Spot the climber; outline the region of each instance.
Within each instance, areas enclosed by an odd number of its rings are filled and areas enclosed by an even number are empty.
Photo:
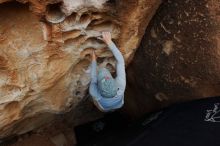
[[[102,34],[102,38],[105,43],[106,43],[116,59],[117,63],[116,68],[116,78],[114,79],[108,69],[104,68],[100,68],[97,75],[97,65],[95,52],[93,50],[92,53],[91,74],[91,81],[89,89],[89,92],[92,97],[94,103],[98,109],[104,112],[112,111],[116,109],[118,109],[122,107],[124,103],[124,93],[126,84],[126,80],[125,67],[124,59],[121,53],[113,42],[111,38],[111,33],[109,32],[103,32]]]

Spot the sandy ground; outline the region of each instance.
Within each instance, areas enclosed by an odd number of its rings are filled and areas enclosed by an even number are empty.
[[[72,127],[70,127],[62,121],[57,121],[53,123],[51,123],[51,124],[41,128],[39,130],[20,136],[17,138],[13,140],[13,139],[7,144],[0,145],[1,146],[43,146],[72,146],[76,145],[75,133]]]

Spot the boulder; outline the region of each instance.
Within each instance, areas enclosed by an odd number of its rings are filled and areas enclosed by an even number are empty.
[[[102,31],[111,31],[114,40],[117,44],[122,52],[127,64],[131,61],[135,51],[145,31],[147,24],[155,12],[161,2],[160,0],[75,0],[19,0],[15,1],[11,0],[0,0],[0,99],[0,138],[13,135],[22,134],[37,128],[42,125],[51,121],[55,118],[57,114],[62,114],[72,110],[74,114],[73,121],[79,121],[83,116],[83,121],[88,120],[86,116],[93,112],[99,112],[88,109],[84,109],[91,106],[82,107],[84,106],[79,104],[88,96],[88,88],[90,80],[89,74],[90,54],[91,50],[95,49],[98,59],[98,65],[108,67],[113,73],[115,70],[115,61],[112,54],[100,38]],[[80,115],[81,111],[86,111],[86,115]],[[80,107],[80,113],[76,107]]]
[[[132,62],[128,68],[127,73],[127,77],[128,83],[126,93],[126,107],[124,110],[134,116],[139,116],[147,112],[155,111],[172,104],[192,100],[216,96],[220,96],[220,23],[220,0],[201,0],[197,1],[193,0],[168,0],[161,5],[148,27]]]

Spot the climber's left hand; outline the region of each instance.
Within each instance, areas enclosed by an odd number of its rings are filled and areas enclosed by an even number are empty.
[[[94,49],[91,54],[92,57],[92,61],[96,61],[96,55]]]

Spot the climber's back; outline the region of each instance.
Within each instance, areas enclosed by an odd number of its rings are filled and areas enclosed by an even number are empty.
[[[96,106],[102,111],[111,111],[119,108],[123,106],[124,102],[124,93],[126,85],[126,81],[125,66],[124,59],[121,53],[116,46],[112,41],[110,32],[104,32],[102,34],[104,42],[106,43],[116,59],[117,63],[116,68],[116,78],[114,79],[108,69],[104,68],[99,69],[98,72],[98,76],[96,68],[97,66],[96,57],[94,52],[94,50],[92,55],[91,72],[91,82],[90,86],[89,91]]]

